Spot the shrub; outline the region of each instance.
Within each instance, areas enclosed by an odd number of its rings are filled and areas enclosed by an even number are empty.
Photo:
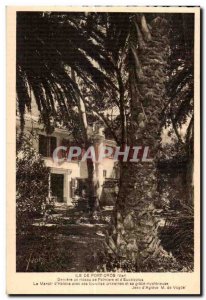
[[[163,229],[160,234],[160,237],[164,246],[166,250],[171,251],[174,256],[175,256],[177,260],[181,262],[181,265],[189,271],[193,270],[194,245],[194,209],[193,205],[186,204],[181,202],[181,208],[177,211],[174,212],[169,215],[164,228]]]
[[[21,228],[29,225],[33,220],[37,216],[43,213],[43,207],[46,202],[46,199],[48,195],[48,182],[49,170],[45,165],[43,159],[33,147],[32,143],[35,137],[31,133],[22,137],[17,136],[17,145],[16,168],[16,210],[17,228]]]

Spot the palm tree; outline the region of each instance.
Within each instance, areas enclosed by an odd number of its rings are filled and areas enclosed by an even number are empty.
[[[162,124],[162,114],[168,99],[166,92],[167,72],[167,66],[170,46],[168,34],[170,29],[168,21],[164,15],[150,14],[109,14],[106,23],[106,40],[105,44],[115,67],[115,76],[118,89],[118,104],[121,120],[121,144],[144,146],[149,146],[154,160],[146,163],[142,162],[135,163],[125,162],[120,162],[121,170],[120,187],[116,205],[116,212],[114,226],[109,235],[107,242],[108,250],[121,268],[128,268],[128,261],[132,271],[151,271],[151,264],[156,261],[152,271],[177,268],[175,261],[161,246],[158,236],[158,223],[154,214],[154,202],[158,198],[157,185],[157,175],[156,162],[158,158],[160,148]]]

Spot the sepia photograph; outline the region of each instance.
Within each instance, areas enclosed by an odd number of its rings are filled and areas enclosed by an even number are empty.
[[[69,273],[76,272],[81,278],[85,272],[97,274],[101,283],[101,274],[142,274],[146,273],[183,274],[192,274],[195,270],[195,202],[199,206],[199,198],[194,196],[194,163],[199,154],[194,158],[194,149],[200,143],[194,140],[195,125],[200,113],[194,106],[200,101],[195,95],[195,48],[195,12],[189,11],[149,10],[90,10],[73,11],[37,9],[33,7],[31,11],[19,8],[16,12],[15,51],[15,96],[9,103],[15,108],[15,231],[15,274],[35,273],[35,277],[40,273]]]

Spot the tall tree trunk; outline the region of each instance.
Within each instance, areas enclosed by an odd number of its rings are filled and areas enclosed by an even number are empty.
[[[120,262],[120,267],[137,271],[159,271],[174,268],[174,259],[161,247],[158,235],[158,222],[155,217],[154,212],[154,203],[158,196],[157,189],[157,173],[155,160],[148,162],[129,162],[121,163],[121,180],[119,193],[116,206],[117,213],[114,227],[108,241],[109,248]],[[138,146],[149,146],[154,157],[157,158],[160,144],[161,120],[161,112],[164,105],[165,95],[166,66],[168,54],[168,37],[167,39],[168,26],[166,20],[160,17],[153,20],[151,32],[149,31],[144,15],[135,19],[135,28],[138,29],[137,36],[143,35],[138,40],[141,45],[136,46],[131,38],[130,43],[130,54],[132,58],[129,71],[130,92],[131,104],[131,121],[128,127],[128,144]]]
[[[88,188],[87,192],[88,194],[89,208],[92,215],[95,214],[93,213],[99,209],[99,203],[97,194],[97,190],[98,186],[97,185],[98,183],[96,179],[95,172],[94,161],[93,163],[92,159],[87,159],[87,163],[88,181]]]
[[[95,165],[92,159],[87,159],[87,163],[88,183],[88,187],[87,192],[88,196],[89,208],[92,213],[98,209],[99,209],[99,202],[97,198],[97,186],[95,172]],[[77,102],[80,121],[80,124],[82,128],[83,133],[83,137],[86,149],[86,150],[91,146],[93,146],[92,139],[92,138],[89,134],[87,117],[85,104],[82,98],[78,95],[76,96]],[[71,76],[74,82],[76,82],[75,72],[71,69]]]

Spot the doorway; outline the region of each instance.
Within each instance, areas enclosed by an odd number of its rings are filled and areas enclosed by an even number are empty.
[[[51,188],[52,196],[56,197],[57,201],[57,202],[61,203],[64,202],[64,174],[51,174]]]

